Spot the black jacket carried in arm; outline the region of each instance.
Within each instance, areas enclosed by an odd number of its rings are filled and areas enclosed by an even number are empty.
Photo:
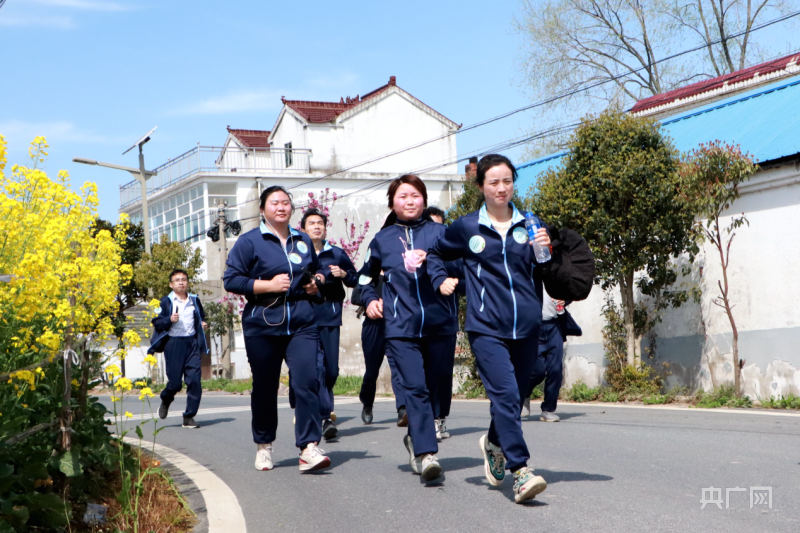
[[[555,299],[569,301],[579,301],[584,300],[590,295],[595,275],[595,262],[592,251],[584,238],[576,232],[567,228],[557,228],[547,225],[553,249],[552,260],[544,264],[541,273],[543,283],[548,294]]]

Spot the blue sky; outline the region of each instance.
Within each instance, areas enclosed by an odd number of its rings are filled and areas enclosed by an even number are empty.
[[[513,17],[520,12],[519,0],[452,0],[388,2],[275,1],[85,0],[7,0],[0,13],[0,131],[9,143],[9,163],[25,163],[28,143],[37,135],[45,135],[51,145],[47,171],[68,170],[76,187],[88,180],[98,182],[101,217],[116,220],[119,203],[118,185],[131,180],[127,173],[71,163],[76,156],[137,167],[136,152],[121,153],[153,126],[159,127],[145,149],[147,168],[153,168],[197,145],[220,145],[226,137],[225,127],[271,129],[281,106],[280,98],[328,100],[365,93],[386,83],[391,75],[397,76],[398,85],[457,123],[471,124],[530,103],[522,89],[519,64],[523,38],[513,30]],[[459,154],[465,154],[546,127],[534,110],[458,135]],[[783,49],[794,38],[775,25],[774,35]],[[522,157],[522,147],[505,152],[515,161]]]
[[[122,157],[121,153],[154,125],[159,128],[145,148],[146,165],[151,169],[197,144],[220,145],[226,137],[225,126],[270,130],[281,107],[280,98],[333,100],[365,93],[386,83],[391,75],[397,76],[399,85],[456,122],[466,125],[524,105],[527,101],[518,85],[517,62],[520,38],[511,27],[517,0],[379,3],[371,2],[251,2],[88,0],[8,0],[0,12],[0,44],[3,78],[0,88],[0,130],[9,143],[9,163],[23,163],[29,143],[35,135],[46,135],[51,147],[47,171],[69,170],[74,186],[89,180],[98,182],[101,217],[116,220],[119,203],[118,186],[131,178],[123,172],[73,164],[70,159],[77,156],[137,167],[135,150]],[[533,118],[528,113],[458,136],[460,154],[521,135]]]

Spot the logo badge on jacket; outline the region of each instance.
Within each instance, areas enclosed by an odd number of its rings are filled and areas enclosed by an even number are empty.
[[[290,255],[289,253],[289,259],[292,263],[297,264],[301,264],[302,260],[302,259],[299,255],[295,253],[291,253]]]
[[[528,235],[526,229],[521,227],[516,227],[513,232],[513,237],[516,242],[523,244],[528,241]]]
[[[470,239],[469,243],[469,247],[472,252],[478,254],[482,252],[485,248],[485,239],[479,235],[475,235]]]
[[[297,250],[304,254],[308,253],[308,248],[304,241],[300,241],[302,242],[297,243]]]
[[[359,278],[359,284],[361,285],[365,285],[369,284],[372,280],[373,279],[369,276],[365,275],[361,275]]]

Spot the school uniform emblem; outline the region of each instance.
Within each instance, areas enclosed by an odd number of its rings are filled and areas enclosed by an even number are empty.
[[[308,248],[304,241],[300,241],[297,245],[297,250],[304,254],[308,253]]]
[[[369,284],[372,280],[373,279],[369,276],[365,275],[361,275],[359,278],[359,283],[360,285],[364,285]]]
[[[302,260],[302,258],[296,253],[292,253],[290,254],[289,255],[289,259],[292,263],[297,264],[301,264]]]
[[[485,248],[485,239],[479,235],[475,235],[470,239],[469,243],[469,247],[472,252],[478,254],[482,252]]]
[[[513,237],[516,242],[523,244],[528,241],[528,235],[526,229],[521,227],[516,227],[513,232]]]

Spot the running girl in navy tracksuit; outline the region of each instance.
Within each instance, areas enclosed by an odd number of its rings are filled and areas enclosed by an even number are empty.
[[[520,414],[523,396],[527,390],[537,352],[542,312],[542,281],[525,225],[524,213],[519,212],[511,203],[517,171],[506,157],[494,154],[483,157],[478,165],[476,181],[486,200],[480,210],[460,218],[445,230],[444,235],[428,253],[429,263],[435,257],[445,260],[464,259],[466,273],[467,305],[466,329],[480,375],[490,400],[491,423],[488,434],[481,437],[480,447],[485,459],[486,479],[495,487],[503,483],[506,467],[514,473],[515,501],[520,502],[532,498],[547,487],[545,480],[531,472],[527,466],[530,455],[523,436]],[[535,239],[541,245],[550,247],[550,239],[545,229],[539,229]],[[432,276],[433,286],[437,288],[445,282],[443,273]]]
[[[296,445],[301,451],[299,464],[301,473],[329,467],[331,462],[317,446],[321,436],[319,385],[317,370],[318,336],[315,313],[311,301],[319,291],[309,273],[324,282],[321,266],[310,238],[290,227],[289,222],[294,208],[289,193],[279,186],[266,188],[260,198],[262,221],[259,227],[240,236],[230,252],[224,277],[224,286],[227,291],[245,296],[247,301],[242,318],[245,346],[253,378],[253,387],[251,399],[253,439],[257,443],[256,470],[269,470],[273,468],[272,443],[275,439],[278,422],[277,394],[282,360],[286,360],[297,402],[295,431]]]
[[[391,182],[388,193],[389,204],[397,218],[394,224],[381,230],[370,243],[364,270],[359,280],[362,287],[362,300],[367,306],[367,315],[372,319],[384,318],[387,343],[387,355],[393,358],[404,385],[406,406],[409,420],[409,433],[404,439],[412,472],[429,481],[440,477],[442,469],[436,456],[438,449],[435,433],[434,415],[428,390],[435,390],[440,376],[440,355],[454,349],[457,330],[457,310],[446,296],[455,290],[457,279],[449,278],[443,262],[439,259],[428,260],[426,252],[444,232],[444,226],[432,223],[424,212],[427,201],[427,192],[424,183],[415,175],[405,175]],[[376,294],[374,284],[383,269],[386,278],[381,295]],[[435,274],[443,290],[439,292],[434,290],[430,280]]]
[[[327,216],[317,209],[309,209],[302,215],[301,228],[311,239],[320,262],[326,281],[321,288],[321,300],[314,303],[317,327],[319,332],[322,359],[320,367],[320,393],[321,413],[323,424],[323,435],[328,441],[337,437],[337,429],[332,418],[334,399],[333,389],[339,374],[339,353],[343,303],[346,296],[345,287],[356,287],[358,275],[352,262],[344,250],[327,242]]]

